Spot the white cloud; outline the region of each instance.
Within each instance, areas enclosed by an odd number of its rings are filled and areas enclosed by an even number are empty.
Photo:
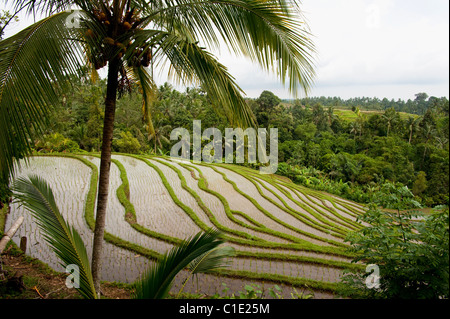
[[[422,92],[437,96],[449,96],[449,1],[443,0],[302,0],[304,15],[314,36],[314,42],[318,52],[315,85],[310,95],[318,95],[350,97],[355,96],[371,96],[408,99],[413,98],[415,93]],[[282,85],[276,76],[263,71],[260,67],[252,63],[247,59],[234,57],[222,50],[221,54],[216,53],[222,63],[227,66],[241,88],[251,97],[257,97],[264,90],[270,90],[282,98],[292,97]],[[30,19],[20,16],[21,24],[9,30],[10,34],[19,31]],[[165,77],[161,77],[159,83],[165,82]]]
[[[314,42],[318,51],[316,84],[310,95],[365,96],[373,96],[404,99],[413,98],[415,93],[426,91],[429,95],[448,96],[449,68],[448,58],[449,54],[448,46],[449,42],[448,2],[444,0],[420,1],[390,0],[302,0],[303,9],[314,37]],[[290,97],[287,91],[283,89],[276,77],[263,72],[257,67],[244,60],[238,60],[224,56],[220,56],[250,97],[256,97],[265,89],[280,93],[280,97]]]
[[[448,2],[435,0],[424,2],[399,0],[395,1],[348,1],[336,0],[331,7],[326,5],[331,1],[308,0],[302,2],[309,13],[310,24],[312,31],[317,37],[316,43],[320,51],[316,92],[326,92],[325,88],[330,89],[330,93],[336,91],[332,88],[338,87],[348,95],[356,96],[369,95],[366,93],[376,91],[379,97],[396,96],[406,98],[414,96],[404,96],[406,90],[394,91],[408,85],[421,91],[428,87],[430,95],[448,95],[448,66]],[[424,89],[419,89],[421,83]]]

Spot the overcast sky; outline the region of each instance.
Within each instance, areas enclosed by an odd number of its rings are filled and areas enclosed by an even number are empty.
[[[449,0],[302,0],[302,8],[312,34],[314,43],[318,52],[316,58],[316,79],[309,96],[337,96],[345,98],[366,96],[393,99],[414,99],[414,93],[425,92],[431,96],[449,96]],[[215,52],[221,62],[227,66],[239,85],[246,93],[248,97],[258,97],[263,90],[270,90],[281,98],[293,98],[275,76],[264,72],[257,66],[247,60],[229,56],[224,49],[221,53]],[[21,23],[7,31],[7,36],[19,30],[26,22],[34,22],[20,15]],[[166,78],[160,78],[158,84],[162,84]],[[4,0],[1,0],[0,8],[4,7]]]
[[[425,92],[432,96],[449,96],[449,0],[444,0],[302,0],[302,8],[312,33],[317,51],[315,84],[309,95],[314,96],[338,96],[345,98],[361,96],[414,99],[414,93]],[[284,98],[288,98],[289,94],[278,82],[275,76],[269,76],[256,67],[251,67],[248,61],[237,61],[224,57],[224,62],[249,97],[257,97],[265,88]]]

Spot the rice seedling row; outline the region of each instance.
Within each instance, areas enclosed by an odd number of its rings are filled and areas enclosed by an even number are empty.
[[[266,197],[262,196],[258,189],[257,185],[246,179],[241,175],[234,173],[230,173],[232,174],[227,174],[227,178],[233,181],[242,191],[252,195],[258,206],[262,206],[259,208],[265,210],[267,215],[269,211],[275,221],[283,222],[283,224],[288,224],[301,230],[305,233],[309,233],[318,236],[316,237],[311,237],[316,239],[321,237],[332,240],[339,240],[339,239],[327,233],[322,232],[315,228],[313,224],[309,223],[305,219],[295,218],[295,215],[289,214],[289,210],[284,209],[281,205],[275,203],[271,200]],[[241,185],[245,185],[248,187],[249,182],[252,187],[247,188],[247,191],[243,189]]]
[[[90,168],[78,160],[73,158],[49,157],[39,157],[30,158],[28,165],[21,164],[17,177],[36,174],[45,178],[52,188],[56,202],[65,220],[77,230],[85,243],[89,257],[92,250],[92,232],[89,228],[84,217],[85,202],[89,187],[89,181],[91,174]],[[24,222],[12,239],[18,246],[22,236],[27,237],[27,254],[44,262],[57,271],[64,271],[55,254],[50,248],[31,214],[23,208],[13,203],[6,222],[7,229],[19,216],[24,216]],[[145,266],[147,259],[117,247],[109,243],[104,243],[102,280],[128,280],[135,280],[137,275]],[[125,276],[117,274],[126,274]]]
[[[193,167],[199,171],[202,176],[202,172],[196,167],[187,165],[183,165],[189,167]],[[225,206],[228,206],[227,201],[222,198],[223,201]],[[276,244],[281,248],[286,248],[282,245],[284,244]],[[216,193],[216,196],[220,196],[221,197],[221,195],[218,195],[220,194],[214,192],[215,195]],[[259,245],[261,243],[254,243],[255,245]],[[318,247],[320,246],[315,246]],[[208,190],[207,188],[206,190]],[[298,248],[297,246],[296,248]]]
[[[105,230],[112,235],[124,240],[152,250],[162,254],[173,246],[172,245],[148,236],[146,236],[132,228],[130,224],[125,221],[125,210],[115,193],[116,191],[122,183],[120,176],[120,171],[113,161],[111,166],[110,177],[110,184],[111,196],[108,196],[108,214],[106,215]],[[94,157],[85,157],[89,160],[99,169],[100,161],[99,157]],[[94,207],[94,213],[96,210],[96,204]]]
[[[360,228],[361,224],[356,222],[357,216],[364,212],[362,206],[359,206],[360,211],[355,208],[357,206],[351,206],[330,195],[307,189],[299,185],[291,183],[287,184],[284,180],[277,183],[272,183],[284,194],[288,194],[289,198],[292,198],[295,203],[311,212],[311,210],[316,211],[333,223],[338,223],[337,227],[341,228],[344,227],[348,229],[353,230]],[[327,200],[328,206],[324,204],[323,200]]]
[[[304,203],[293,198],[291,192],[297,185],[291,183],[287,184],[285,181],[252,172],[248,172],[248,174],[242,174],[252,180],[259,183],[262,187],[274,195],[288,208],[297,207],[293,210],[300,213],[303,212],[307,212],[309,216],[302,215],[319,226],[325,227],[340,234],[345,233],[345,229],[343,229],[341,225],[337,225],[335,220],[330,220],[326,214],[325,215],[319,209],[318,211],[309,206]],[[236,168],[236,167],[229,166],[225,168],[243,172],[247,171]],[[283,186],[286,185],[287,191]],[[287,204],[288,201],[290,205]],[[318,222],[322,224],[317,224]]]
[[[260,195],[283,211],[294,217],[299,221],[311,227],[315,235],[334,240],[341,241],[344,231],[339,229],[335,229],[332,224],[325,224],[321,218],[318,218],[318,214],[311,214],[309,209],[305,209],[299,206],[283,193],[277,192],[273,186],[263,180],[253,177],[246,176],[247,179],[254,184]],[[277,199],[277,201],[270,197],[268,193]]]
[[[276,236],[269,241],[283,243],[295,242],[299,243],[305,241],[312,242],[318,244],[324,244],[315,241],[314,239],[304,237],[305,233],[296,229],[294,231],[289,224],[283,222],[276,218],[270,213],[260,207],[256,201],[252,201],[245,193],[240,192],[238,188],[227,180],[218,172],[211,167],[202,167],[202,171],[205,175],[208,181],[210,181],[211,189],[217,193],[223,194],[230,206],[230,210],[242,210],[243,206],[246,209],[244,213],[252,219],[265,226],[263,227],[251,227],[256,230]]]
[[[269,248],[272,246],[263,246],[265,245],[259,242],[242,243],[242,241],[237,243],[245,245],[239,247],[241,247],[241,249],[254,251],[260,249],[262,253],[263,252],[271,251],[279,251],[280,248],[288,249],[288,247],[283,247],[283,245],[278,244],[276,245],[277,249],[273,249]],[[300,254],[298,255],[306,254],[312,256],[316,254],[323,256],[330,257],[327,255],[309,251],[297,250],[291,250],[290,249],[289,254]],[[181,164],[182,167],[187,167],[187,169],[190,169],[190,167]],[[294,249],[303,249],[300,247],[291,247]],[[231,239],[231,242],[236,242],[235,240]],[[335,250],[332,252],[336,252]],[[226,205],[226,200],[225,203]],[[254,246],[259,246],[257,247]]]

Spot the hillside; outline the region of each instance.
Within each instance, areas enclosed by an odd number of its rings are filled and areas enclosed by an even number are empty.
[[[357,119],[358,117],[357,113],[351,110],[337,107],[338,108],[334,108],[334,113],[342,119],[348,121],[353,121]],[[411,117],[412,118],[416,119],[419,117],[418,115],[404,112],[397,112],[399,115],[400,119],[405,120],[406,120]],[[366,116],[370,116],[375,114],[382,115],[384,114],[384,111],[380,111],[370,110],[371,111],[364,110],[360,110],[361,114]]]
[[[190,281],[183,291],[212,295],[222,291],[223,282],[234,292],[242,290],[245,284],[258,283],[267,289],[277,284],[283,288],[283,293],[288,297],[293,287],[307,287],[314,292],[316,298],[331,298],[344,268],[360,267],[350,263],[350,257],[345,251],[344,237],[348,232],[362,227],[354,220],[364,209],[361,205],[330,195],[293,184],[284,177],[261,175],[256,171],[229,164],[197,164],[174,161],[166,157],[141,157],[114,153],[111,174],[111,187],[106,224],[105,247],[102,280],[130,283],[137,279],[150,264],[179,241],[211,227],[219,228],[225,235],[229,245],[236,249],[236,256],[231,259],[229,267],[216,273],[198,276],[198,280]],[[96,186],[98,174],[99,156],[90,155],[35,156],[30,161],[30,165],[21,169],[20,175],[38,174],[46,179],[52,187],[58,204],[68,223],[76,228],[81,234],[89,252],[92,248]],[[27,254],[45,262],[58,271],[63,270],[37,230],[35,222],[23,209],[13,205],[7,219],[5,229],[20,215],[25,215],[25,221],[13,239],[17,244],[23,235],[28,238]],[[179,277],[172,290],[177,293],[183,278]]]

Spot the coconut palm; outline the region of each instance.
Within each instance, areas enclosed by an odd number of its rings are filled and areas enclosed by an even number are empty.
[[[419,126],[419,118],[415,118],[410,116],[406,121],[406,125],[409,131],[409,135],[408,144],[411,144],[412,139],[414,131],[416,131]]]
[[[428,145],[432,138],[436,136],[437,131],[432,124],[426,122],[422,128],[422,133],[425,140],[424,153],[423,151],[422,162],[422,167],[424,162],[427,150],[428,150]]]
[[[329,106],[327,110],[326,115],[328,122],[330,128],[331,126],[333,121],[337,118],[335,114],[334,113],[334,106]]]
[[[389,108],[382,114],[382,118],[386,120],[387,126],[387,136],[389,136],[390,131],[393,125],[398,121],[399,117],[394,108]]]
[[[157,148],[158,144],[159,146],[161,153],[163,148],[162,141],[168,144],[170,143],[170,140],[166,136],[170,135],[170,131],[173,127],[170,125],[164,124],[165,119],[164,119],[163,115],[159,112],[154,112],[153,116],[154,128],[154,132],[148,135],[148,139],[149,141],[154,140],[154,153],[156,156],[157,152]]]
[[[41,133],[46,124],[52,105],[56,104],[69,85],[68,76],[82,76],[81,71],[87,65],[95,76],[96,70],[107,67],[107,83],[95,230],[93,247],[92,270],[97,292],[100,284],[99,274],[107,203],[116,100],[136,83],[141,87],[143,98],[143,110],[149,129],[149,134],[153,133],[151,114],[152,101],[155,97],[156,87],[152,76],[154,68],[169,66],[169,75],[178,83],[199,85],[216,105],[224,109],[232,125],[245,127],[256,124],[252,113],[242,96],[242,91],[227,70],[205,47],[215,49],[223,44],[236,54],[247,56],[267,70],[275,70],[284,84],[288,80],[290,92],[296,93],[299,88],[307,92],[315,75],[312,64],[314,48],[309,34],[301,20],[301,13],[296,0],[43,0],[6,0],[13,3],[16,10],[23,9],[30,13],[38,13],[47,16],[13,36],[0,42],[0,151],[0,170],[14,173],[14,164],[20,158],[30,154],[32,138]]]

